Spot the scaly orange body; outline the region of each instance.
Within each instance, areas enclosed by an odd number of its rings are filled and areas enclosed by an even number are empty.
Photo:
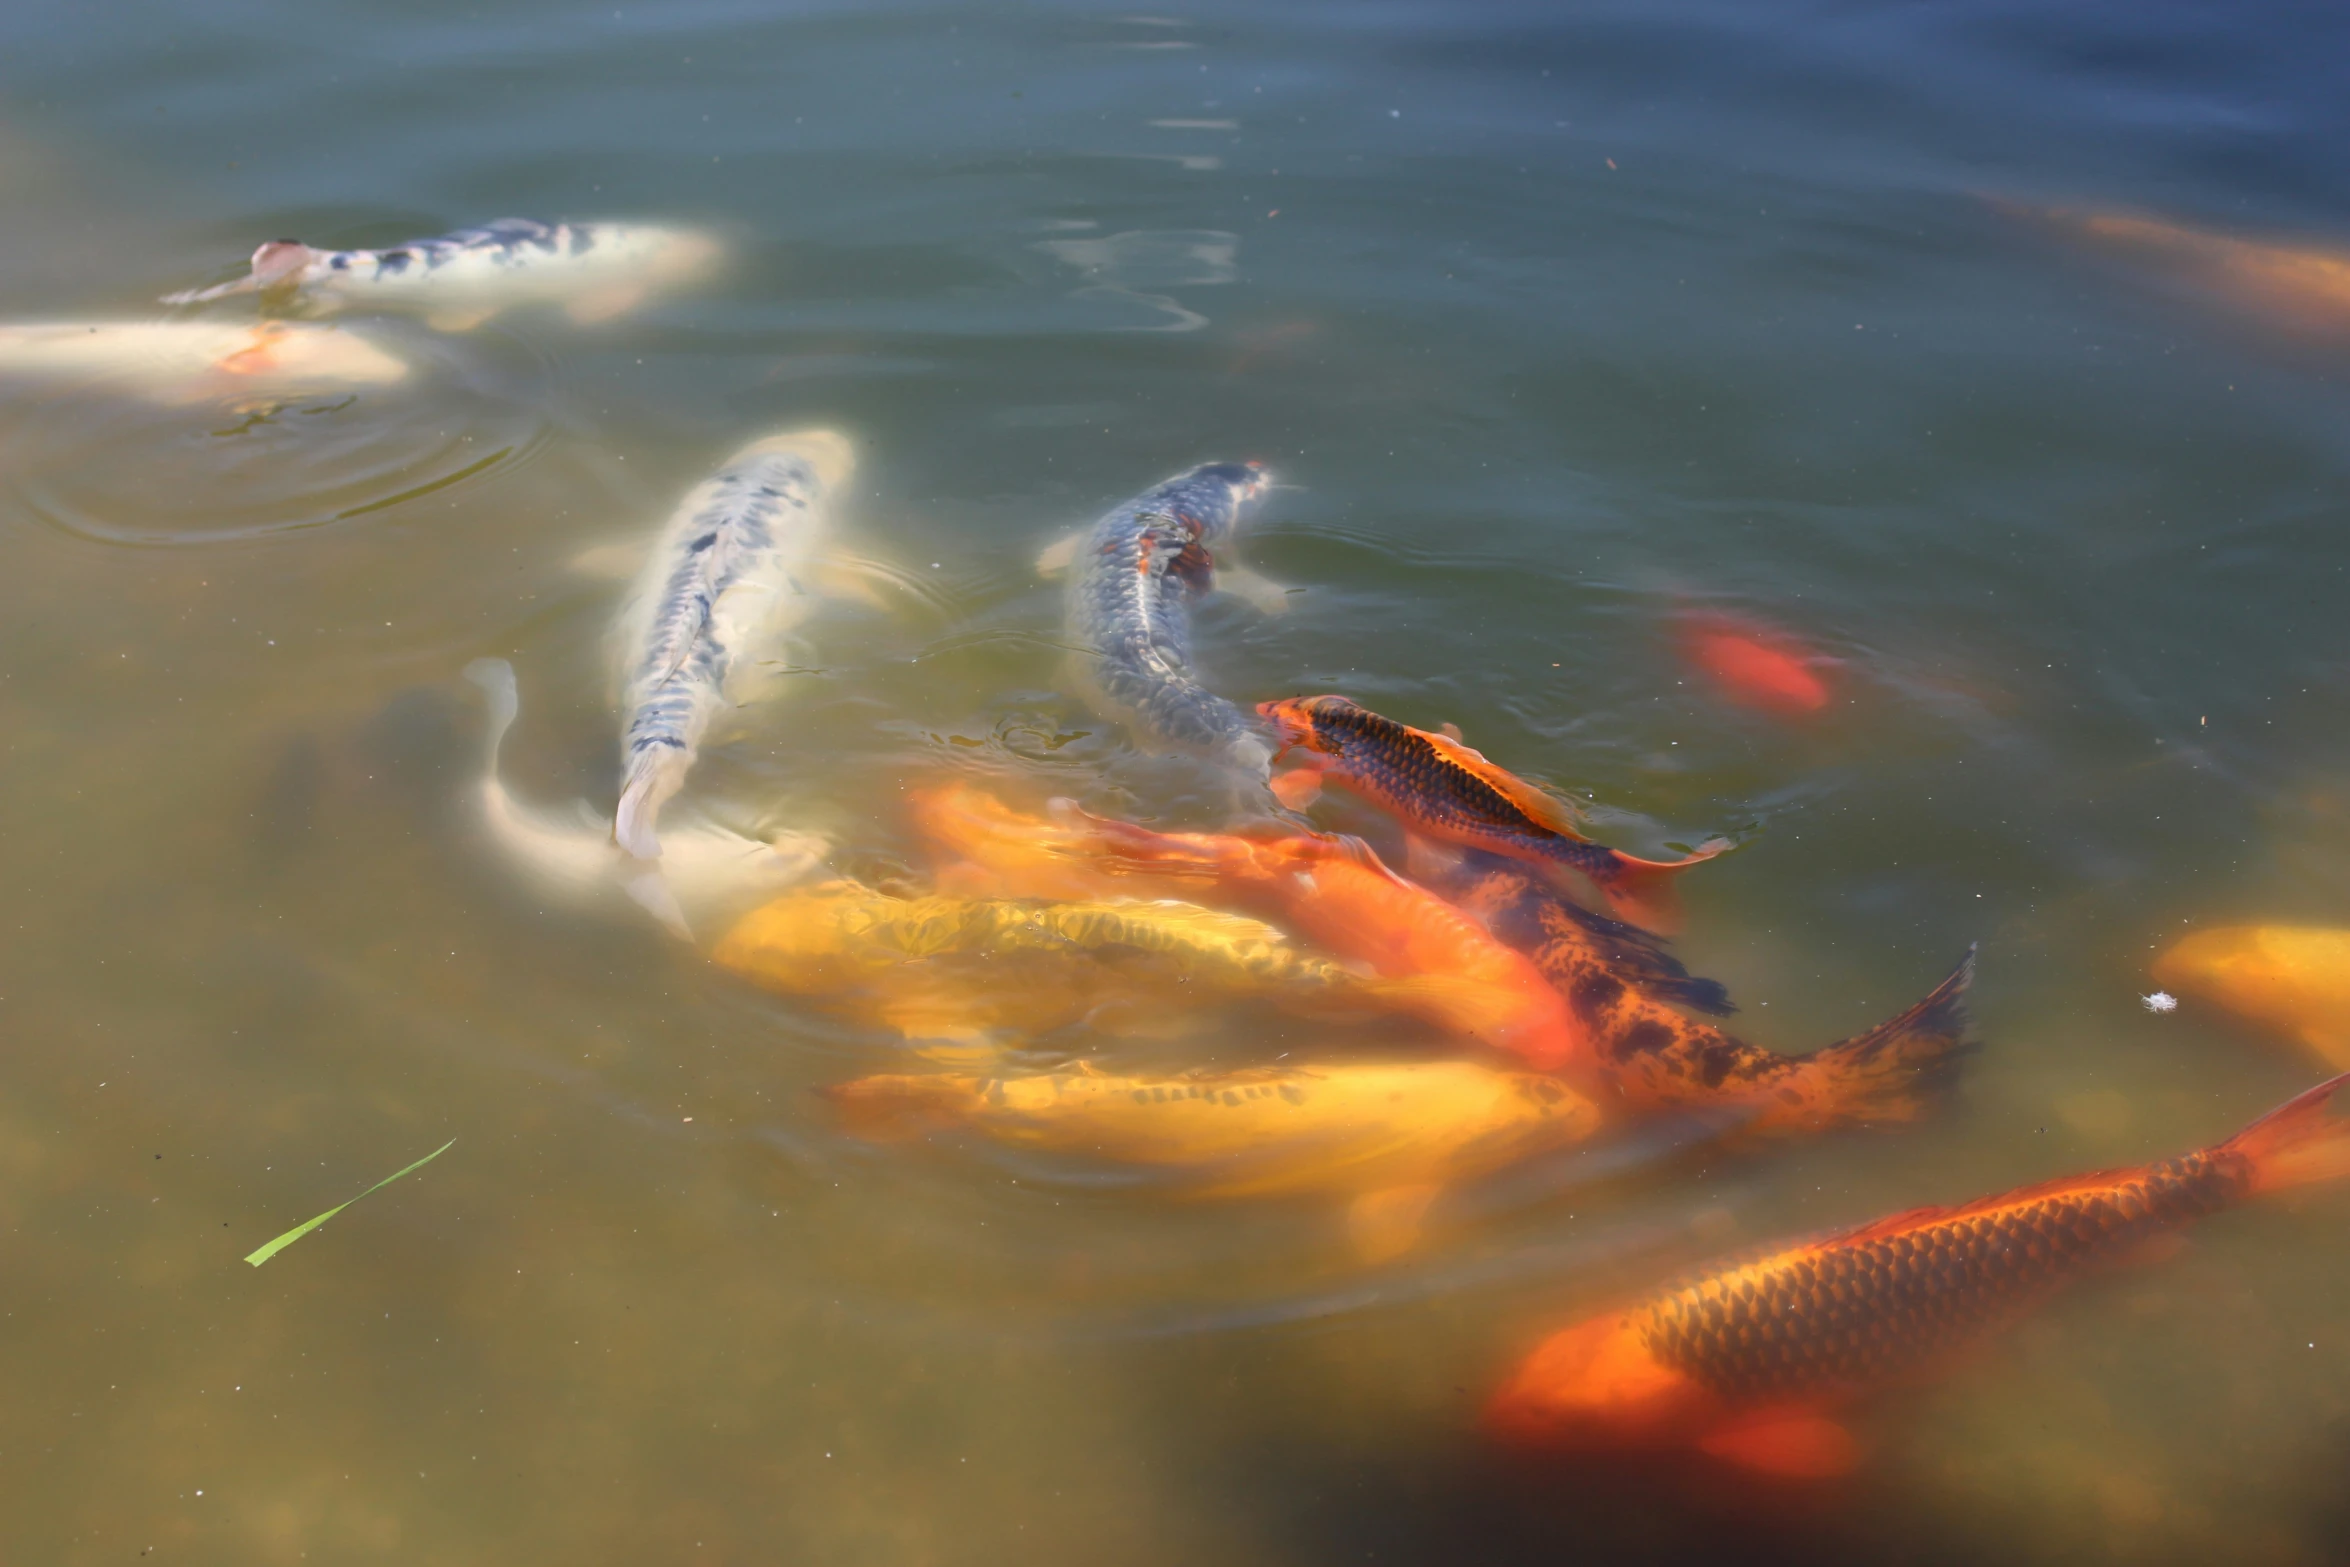
[[[1549,1447],[1697,1451],[1767,1472],[1814,1478],[1842,1472],[1858,1461],[1857,1445],[1831,1415],[1871,1392],[1928,1378],[1960,1350],[2019,1319],[2062,1285],[2183,1225],[2267,1191],[2350,1175],[2350,1123],[2327,1113],[2347,1074],[2304,1093],[2223,1143],[2143,1167],[2068,1177],[1949,1208],[1921,1208],[1718,1271],[1570,1327],[1543,1342],[1490,1401],[1486,1424],[1503,1439]]]
[[[1798,1057],[1748,1043],[1705,1021],[1690,1018],[1666,1003],[1718,1012],[1730,1010],[1718,985],[1692,978],[1647,935],[1579,909],[1516,863],[1474,855],[1441,887],[1504,942],[1526,954],[1563,998],[1603,1070],[1631,1109],[1741,1116],[1749,1133],[1810,1133],[1844,1125],[1908,1121],[1924,1111],[1926,1098],[1967,1050],[1964,1001],[1972,973],[1972,953],[1925,999],[1874,1029]]]
[[[1509,773],[1456,739],[1411,728],[1333,694],[1261,703],[1257,711],[1273,725],[1283,749],[1277,754],[1300,765],[1275,783],[1275,793],[1296,808],[1311,796],[1297,781],[1337,780],[1429,838],[1574,871],[1592,880],[1620,912],[1654,928],[1669,928],[1677,912],[1669,889],[1671,876],[1720,852],[1717,846],[1672,863],[1643,860],[1589,840],[1575,828],[1562,802]]]
[[[1367,964],[1382,980],[1419,982],[1387,991],[1396,1006],[1519,1055],[1540,1071],[1589,1063],[1589,1048],[1563,1002],[1532,964],[1447,902],[1394,874],[1360,842],[1305,834],[1260,838],[1226,834],[1164,833],[1066,810],[1057,819],[1023,816],[969,787],[916,792],[909,802],[924,835],[962,858],[941,883],[1005,897],[1102,897],[1122,889],[1132,896],[1185,898],[1271,918],[1335,955]]]

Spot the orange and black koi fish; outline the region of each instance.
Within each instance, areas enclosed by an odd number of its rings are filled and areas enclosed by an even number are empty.
[[[1859,1449],[1833,1412],[1875,1391],[1929,1379],[1960,1351],[2020,1319],[2061,1286],[2212,1213],[2273,1191],[2350,1176],[2350,1121],[2328,1113],[2348,1074],[2310,1089],[2218,1145],[2144,1166],[2061,1178],[1953,1207],[1916,1209],[1718,1271],[1564,1330],[1541,1344],[1489,1403],[1487,1427],[1505,1440],[1572,1449],[1693,1450],[1768,1473],[1821,1478],[1853,1468]]]
[[[1676,863],[1642,860],[1589,840],[1573,827],[1563,802],[1507,772],[1457,740],[1410,728],[1333,694],[1261,703],[1257,709],[1275,728],[1284,756],[1296,756],[1310,785],[1335,778],[1430,838],[1577,871],[1603,890],[1616,910],[1638,924],[1665,930],[1677,923],[1671,878],[1719,852],[1728,845],[1709,846]],[[1310,787],[1291,783],[1292,773],[1276,784],[1276,794],[1295,809],[1311,798]]]
[[[1973,1046],[1967,1038],[1965,999],[1973,974],[1973,951],[1932,992],[1907,1010],[1863,1033],[1797,1057],[1740,1040],[1711,1023],[1689,1018],[1665,1003],[1718,1012],[1731,1011],[1719,984],[1693,978],[1647,934],[1580,909],[1518,863],[1477,853],[1442,888],[1506,944],[1527,955],[1565,1000],[1581,1035],[1589,1040],[1600,1070],[1634,1111],[1744,1114],[1749,1134],[1810,1133],[1841,1126],[1913,1120]]]
[[[1560,996],[1528,960],[1445,900],[1394,873],[1360,840],[1306,834],[1254,837],[1231,834],[1166,833],[1091,816],[1069,806],[1050,818],[1025,815],[966,785],[913,792],[908,799],[916,825],[936,845],[960,858],[940,874],[941,885],[968,895],[1023,898],[1175,897],[1274,919],[1326,951],[1370,967],[1388,1004],[1518,1055],[1536,1070],[1579,1069],[1590,1064],[1592,1052]]]

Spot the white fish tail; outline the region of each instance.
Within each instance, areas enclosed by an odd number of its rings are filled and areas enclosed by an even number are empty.
[[[672,743],[650,746],[636,753],[630,761],[614,820],[614,841],[626,852],[641,860],[656,860],[661,853],[657,830],[658,816],[664,804],[681,789],[692,760],[691,752]]]

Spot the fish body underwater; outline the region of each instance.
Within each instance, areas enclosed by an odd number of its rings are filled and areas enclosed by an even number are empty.
[[[1677,910],[1669,886],[1674,875],[1720,852],[1718,846],[1669,864],[1639,859],[1591,841],[1574,828],[1563,802],[1507,772],[1456,739],[1411,728],[1334,694],[1265,702],[1257,710],[1274,728],[1282,757],[1293,757],[1302,765],[1281,782],[1303,775],[1339,781],[1431,839],[1579,872],[1600,888],[1624,917],[1656,929],[1670,928]],[[1303,803],[1303,790],[1277,784],[1276,793],[1293,805]]]
[[[2144,266],[2245,312],[2289,328],[2337,341],[2350,332],[2350,245],[2252,239],[2138,212],[2032,204],[1994,199],[1997,209],[2039,224],[2078,243]]]
[[[846,1124],[870,1138],[905,1137],[943,1130],[967,1130],[1009,1147],[1153,1169],[1185,1196],[1224,1198],[1315,1196],[1345,1199],[1359,1250],[1384,1257],[1409,1246],[1429,1201],[1447,1185],[1475,1179],[1537,1153],[1584,1142],[1603,1124],[1599,1109],[1558,1078],[1455,1060],[1413,1062],[1360,1061],[1209,1072],[1125,1073],[1079,1064],[1058,1072],[1008,1077],[951,1073],[880,1075],[843,1083],[825,1091]]]
[[[692,940],[692,923],[720,921],[808,879],[822,864],[831,847],[822,835],[786,830],[763,839],[746,836],[697,816],[672,823],[658,867],[633,858],[614,844],[608,823],[583,801],[572,801],[567,811],[552,811],[520,802],[507,790],[498,767],[502,741],[518,712],[517,684],[510,664],[486,658],[467,666],[465,676],[483,692],[488,711],[482,775],[475,789],[480,821],[488,839],[534,891],[565,907],[591,909],[625,897],[681,939]]]
[[[1806,1135],[1845,1126],[1901,1123],[1919,1118],[1973,1047],[1967,1037],[1966,996],[1974,974],[1973,952],[1919,1003],[1863,1033],[1803,1055],[1788,1055],[1749,1043],[1674,1008],[1728,1012],[1727,997],[1712,981],[1694,980],[1647,935],[1578,908],[1522,865],[1490,855],[1471,855],[1440,889],[1536,967],[1563,998],[1601,1068],[1629,1108],[1641,1113],[1691,1113],[1728,1118],[1742,1135]]]
[[[1177,476],[1115,507],[1067,546],[1066,620],[1084,683],[1103,710],[1126,721],[1145,745],[1207,756],[1253,779],[1265,777],[1272,746],[1248,712],[1203,687],[1192,664],[1192,605],[1211,590],[1238,580],[1237,571],[1219,566],[1216,552],[1228,549],[1244,510],[1270,482],[1262,469],[1252,464],[1217,463]]]
[[[145,399],[166,403],[193,402],[248,393],[325,392],[393,385],[409,377],[410,364],[360,333],[332,325],[294,322],[115,321],[0,324],[0,379],[117,383]]]
[[[1575,1070],[1589,1063],[1589,1049],[1560,998],[1534,966],[1444,899],[1398,876],[1357,840],[1296,833],[1259,837],[1230,834],[1166,833],[1091,816],[1067,806],[1049,819],[1024,815],[967,786],[915,792],[908,800],[918,829],[958,859],[963,884],[1007,896],[1171,896],[1270,919],[1334,955],[1370,966],[1397,1008],[1517,1056],[1536,1071]]]
[[[758,654],[805,615],[817,601],[810,578],[829,542],[829,501],[855,465],[849,441],[828,429],[772,436],[746,446],[685,497],[663,528],[619,621],[616,637],[623,659],[622,792],[613,825],[613,839],[627,852],[646,861],[663,856],[657,821],[663,805],[682,785],[712,719],[722,708],[741,704]]]
[[[1684,658],[1711,683],[1717,693],[1733,702],[1786,719],[1805,719],[1828,707],[1833,695],[1823,671],[1834,662],[1808,651],[1783,634],[1763,626],[1716,614],[1692,614],[1682,617],[1680,632]]]
[[[901,899],[850,881],[837,881],[788,894],[744,915],[711,951],[714,962],[766,988],[811,999],[831,1010],[896,1029],[910,1038],[982,1041],[1001,1030],[1032,1034],[1084,1018],[1113,1032],[1146,1031],[1201,1005],[1257,999],[1307,1009],[1365,1010],[1376,1001],[1375,982],[1300,948],[1276,928],[1251,919],[1179,902],[1047,902],[940,895]]]
[[[1545,1340],[1495,1394],[1486,1411],[1487,1429],[1506,1442],[1573,1451],[1693,1451],[1770,1474],[1820,1479],[1847,1471],[1860,1460],[1858,1444],[1834,1417],[1839,1409],[1880,1390],[1929,1380],[1969,1347],[2019,1320],[2063,1285],[2129,1256],[2198,1219],[2268,1192],[2350,1175],[2350,1122],[2329,1113],[2348,1077],[2337,1077],[2302,1094],[2222,1143],[2146,1166],[2061,1178],[1953,1207],[1920,1208],[1725,1268],[1577,1324]]]
[[[2182,938],[2159,956],[2151,969],[2156,982],[2190,997],[2212,1001],[2250,1020],[2285,1032],[2334,1069],[2350,1069],[2350,929],[2266,925],[2212,928]]]
[[[562,302],[576,321],[589,322],[623,314],[656,290],[689,281],[712,271],[720,252],[707,235],[662,227],[615,223],[553,223],[511,218],[378,250],[320,250],[290,239],[267,242],[255,250],[247,276],[228,283],[164,296],[163,304],[190,306],[248,293],[294,299],[317,313],[365,307],[423,310],[430,324],[449,330],[466,330],[509,306],[542,301]]]

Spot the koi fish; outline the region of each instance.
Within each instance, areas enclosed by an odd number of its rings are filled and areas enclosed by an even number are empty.
[[[1450,1061],[1362,1062],[1215,1072],[1120,1074],[1081,1064],[1057,1072],[1011,1077],[944,1073],[871,1076],[825,1090],[847,1125],[869,1138],[906,1137],[939,1130],[968,1130],[1009,1146],[1058,1155],[1102,1159],[1159,1171],[1186,1196],[1205,1198],[1320,1196],[1348,1199],[1350,1229],[1365,1256],[1386,1258],[1408,1248],[1431,1201],[1444,1187],[1485,1176],[1531,1155],[1584,1142],[1601,1127],[1600,1110],[1556,1077]]]
[[[1145,743],[1207,755],[1259,780],[1267,773],[1271,747],[1244,710],[1202,686],[1192,666],[1190,605],[1216,587],[1250,596],[1264,609],[1283,603],[1281,591],[1217,557],[1236,533],[1241,511],[1264,491],[1269,477],[1255,464],[1209,464],[1171,479],[1115,507],[1086,530],[1047,549],[1037,563],[1046,576],[1067,573],[1066,610],[1069,638],[1080,649],[1079,670],[1098,706],[1130,723]]]
[[[663,855],[656,824],[663,805],[682,785],[716,711],[741,702],[757,648],[790,628],[816,601],[806,582],[827,543],[826,503],[854,466],[848,440],[831,430],[808,430],[770,437],[747,445],[683,500],[665,525],[620,621],[617,639],[625,657],[623,783],[611,835],[626,852],[648,862]]]
[[[1820,671],[1835,662],[1805,649],[1774,630],[1728,617],[1708,614],[1684,615],[1680,629],[1685,657],[1729,700],[1784,718],[1804,718],[1827,707],[1832,694]]]
[[[517,802],[501,780],[499,760],[502,743],[518,712],[517,686],[509,663],[485,658],[468,665],[464,675],[484,693],[488,711],[482,772],[475,795],[486,835],[537,890],[571,906],[592,906],[620,892],[682,940],[694,939],[688,915],[705,919],[729,914],[804,881],[831,852],[828,841],[817,834],[784,830],[762,841],[695,817],[673,824],[664,842],[664,857],[658,868],[634,859],[614,845],[609,828],[584,801],[573,801],[566,812],[550,812]]]
[[[1421,731],[1369,711],[1342,696],[1326,695],[1264,702],[1256,710],[1272,724],[1280,746],[1275,759],[1294,756],[1302,766],[1275,783],[1275,795],[1293,808],[1302,808],[1323,780],[1337,780],[1430,838],[1575,871],[1595,883],[1618,910],[1639,924],[1667,930],[1677,923],[1671,878],[1720,852],[1727,844],[1710,845],[1676,863],[1648,861],[1593,842],[1576,829],[1564,802],[1516,777],[1453,737]]]
[[[1972,948],[1953,972],[1916,1005],[1860,1034],[1797,1057],[1762,1048],[1672,1009],[1673,1004],[1718,1013],[1731,1010],[1719,985],[1689,978],[1681,964],[1654,948],[1654,938],[1578,908],[1519,865],[1490,855],[1473,855],[1444,890],[1504,942],[1527,956],[1562,997],[1627,1106],[1638,1111],[1740,1116],[1747,1135],[1808,1134],[1840,1126],[1904,1122],[1917,1118],[1973,1046],[1968,1040],[1965,1000],[1975,968]]]
[[[1376,982],[1302,950],[1281,931],[1263,922],[1174,901],[1053,903],[946,896],[899,898],[845,880],[787,894],[743,916],[711,952],[717,964],[770,990],[811,999],[833,1011],[896,1029],[910,1039],[983,1041],[1002,1030],[1032,1035],[1080,1019],[1131,1032],[1163,1021],[1178,995],[1189,1005],[1259,998],[1294,1009],[1366,1007],[1377,994]]]
[[[1398,982],[1388,992],[1398,1009],[1516,1054],[1537,1070],[1552,1071],[1590,1064],[1590,1048],[1561,999],[1530,962],[1443,899],[1395,874],[1360,840],[1300,834],[1272,837],[1161,832],[1091,816],[1066,805],[1054,820],[1025,816],[966,786],[916,792],[909,801],[918,830],[962,861],[948,883],[984,887],[1002,896],[1173,896],[1272,918],[1334,955],[1368,965],[1377,978]]]
[[[2333,1068],[2350,1067],[2350,929],[2269,925],[2214,928],[2184,937],[2159,956],[2151,972],[2159,985],[2213,1001],[2251,1020],[2284,1031]]]
[[[320,392],[391,385],[408,377],[410,364],[359,333],[331,325],[275,321],[239,324],[192,321],[141,322],[117,321],[0,324],[0,379],[118,381],[150,400],[167,403],[190,402],[248,392]]]
[[[2290,326],[2333,334],[2350,330],[2350,247],[2253,240],[2133,212],[2044,206],[1997,200],[1995,206],[2117,255],[2137,259],[2240,308]]]
[[[651,292],[698,278],[714,268],[720,249],[709,236],[680,230],[619,223],[549,223],[510,218],[381,250],[323,251],[294,240],[271,240],[254,251],[247,275],[223,284],[163,296],[166,305],[194,305],[249,293],[293,299],[318,312],[367,307],[420,309],[436,329],[468,330],[511,305],[545,301],[564,302],[572,319],[585,325],[632,311]]]
[[[1693,1450],[1759,1471],[1793,1477],[1824,1477],[1848,1471],[1859,1459],[1857,1443],[1833,1415],[1841,1408],[1878,1390],[1928,1379],[1966,1347],[2020,1320],[2061,1286],[2213,1213],[2267,1193],[2350,1175],[2350,1121],[2328,1113],[2348,1074],[2308,1090],[2220,1144],[2148,1165],[2061,1178],[1953,1207],[1922,1207],[1714,1272],[1567,1328],[1543,1342],[1494,1395],[1485,1414],[1489,1430],[1509,1441],[1571,1448]]]

